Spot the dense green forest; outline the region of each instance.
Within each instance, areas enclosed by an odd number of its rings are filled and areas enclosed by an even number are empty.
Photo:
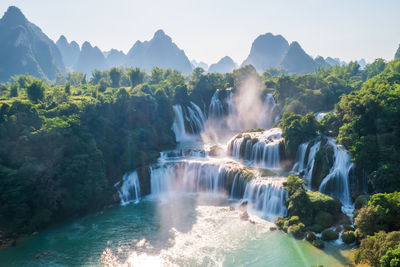
[[[348,89],[347,93],[340,97],[339,102],[334,107],[334,111],[325,116],[321,121],[317,121],[312,113],[306,114],[310,105],[301,105],[302,109],[297,110],[296,114],[291,111],[285,113],[280,124],[282,128],[288,153],[294,153],[299,144],[318,136],[327,136],[334,137],[350,151],[352,159],[356,164],[355,172],[358,177],[367,181],[369,195],[358,194],[353,196],[355,201],[354,222],[354,227],[349,227],[345,232],[351,242],[355,240],[361,245],[355,254],[355,263],[367,263],[373,266],[396,266],[400,261],[399,253],[400,207],[399,157],[400,145],[400,60],[397,59],[386,64],[382,60],[377,60],[362,71],[351,71],[351,64],[345,68],[340,69],[347,72],[341,74]],[[286,187],[291,196],[289,200],[289,207],[293,204],[292,216],[286,223],[286,227],[290,226],[290,220],[296,220],[300,217],[309,218],[304,212],[312,209],[301,209],[307,201],[307,195],[301,188],[299,179],[292,178],[287,181]],[[291,106],[301,94],[285,100],[286,108]],[[285,220],[281,217],[277,222],[284,229]],[[307,229],[315,231],[315,224]],[[334,217],[325,214],[325,219]],[[303,203],[296,209],[296,204]],[[317,220],[319,216],[313,216]],[[334,224],[333,220],[330,225]]]
[[[400,111],[400,59],[388,62],[378,59],[361,70],[359,65],[353,61],[347,65],[322,68],[311,74],[290,75],[272,67],[259,76],[254,68],[249,65],[227,74],[207,73],[198,67],[189,75],[183,76],[178,70],[154,68],[150,75],[137,68],[122,69],[116,68],[106,71],[94,71],[90,80],[83,73],[73,72],[65,76],[59,75],[54,82],[40,80],[27,75],[14,76],[11,81],[0,85],[0,188],[1,192],[0,230],[10,235],[34,232],[62,220],[98,210],[118,200],[116,184],[125,172],[136,169],[146,175],[148,165],[155,162],[161,151],[176,146],[175,137],[171,127],[174,117],[172,105],[193,102],[206,109],[216,89],[237,88],[242,78],[250,74],[258,76],[263,82],[263,90],[274,94],[282,119],[279,125],[283,131],[286,158],[293,159],[299,144],[317,137],[334,137],[348,149],[356,166],[355,175],[367,180],[369,196],[359,193],[353,196],[355,203],[354,228],[349,226],[344,233],[350,242],[356,240],[361,245],[355,257],[357,261],[379,266],[380,262],[391,262],[393,258],[398,259],[400,199],[399,193]],[[320,240],[305,230],[310,229],[316,232],[319,225],[329,226],[346,219],[340,217],[340,203],[335,199],[316,192],[307,192],[298,177],[290,176],[285,186],[290,196],[288,200],[289,219],[280,218],[276,223],[283,229],[292,227],[292,232],[308,239],[316,246],[321,247]],[[320,111],[332,111],[319,122],[313,114]],[[332,232],[325,232],[322,237],[329,241]],[[382,247],[378,252],[368,253],[377,246]]]

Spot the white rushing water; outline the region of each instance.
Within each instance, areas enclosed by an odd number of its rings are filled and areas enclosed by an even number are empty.
[[[282,205],[282,201],[287,199],[288,195],[287,191],[283,188],[282,184],[282,180],[278,178],[271,178],[269,179],[254,179],[247,183],[243,198],[243,201],[246,201],[249,206],[254,210],[260,212],[262,217],[268,220],[273,221],[279,216],[286,216],[287,210],[285,205]]]
[[[123,183],[120,189],[119,190],[119,195],[122,206],[131,202],[138,203],[140,200],[141,196],[140,189],[140,185],[138,175],[136,171],[130,173],[123,176]]]
[[[277,128],[273,128],[265,131],[255,132],[246,132],[236,136],[231,139],[228,143],[228,154],[236,159],[243,159],[251,165],[262,168],[271,169],[280,169],[280,157],[279,146],[281,141],[282,143],[281,129]]]
[[[194,103],[190,101],[190,105],[186,106],[178,105],[174,105],[173,109],[175,117],[171,130],[172,129],[175,134],[177,143],[178,142],[190,141],[204,129],[204,125],[206,120],[205,116],[201,109]]]
[[[329,171],[328,175],[324,177],[318,189],[322,193],[336,196],[342,203],[347,208],[352,205],[349,182],[349,173],[353,165],[349,153],[343,146],[339,145],[333,140],[329,140],[324,146],[330,146],[333,151],[333,164]],[[311,190],[312,178],[316,155],[321,148],[321,142],[319,140],[310,148],[307,156],[307,149],[310,143],[303,143],[300,145],[296,155],[296,162],[293,167],[291,172],[303,175],[303,179],[306,180],[309,190]],[[307,157],[307,163],[305,162]]]
[[[352,205],[349,184],[349,173],[353,165],[349,153],[345,150],[343,146],[339,145],[333,140],[329,140],[328,145],[332,147],[334,151],[334,162],[332,167],[329,173],[322,181],[319,188],[319,191],[326,194],[334,195],[340,199],[342,203],[346,206]]]
[[[268,93],[265,98],[262,113],[261,113],[259,118],[257,127],[262,128],[268,129],[268,128],[272,127],[273,123],[278,119],[274,118],[273,118],[275,107],[276,109],[276,102],[272,94]]]
[[[300,145],[296,154],[296,161],[291,171],[293,173],[297,174],[297,175],[304,171],[306,166],[305,165],[305,159],[308,146],[308,144],[310,143],[306,142],[301,144]]]
[[[286,216],[286,211],[285,201],[288,196],[286,191],[283,187],[282,182],[286,178],[270,178],[256,177],[256,172],[249,176],[249,171],[244,170],[240,163],[235,162],[224,159],[200,160],[191,159],[191,160],[186,159],[167,161],[160,159],[161,165],[152,166],[150,170],[151,174],[151,193],[149,198],[158,200],[169,201],[183,195],[205,193],[212,197],[230,197],[231,200],[235,200],[246,204],[249,210],[255,212],[260,216],[268,220],[274,221],[277,216]],[[139,181],[136,171],[124,177],[123,184],[120,190],[121,203],[138,202],[140,198],[140,188]]]

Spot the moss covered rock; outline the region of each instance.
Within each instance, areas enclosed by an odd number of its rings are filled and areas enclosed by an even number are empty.
[[[289,226],[288,231],[290,233],[297,239],[302,239],[304,238],[305,230],[305,225],[302,223],[298,223],[300,224],[296,224]]]
[[[367,195],[361,195],[357,197],[354,203],[354,208],[357,209],[361,209],[362,207],[367,205],[370,197]]]
[[[313,240],[317,239],[317,237],[313,232],[309,231],[307,231],[306,234],[305,239],[310,242],[315,241]]]
[[[313,168],[311,188],[314,190],[318,189],[324,177],[325,177],[329,174],[330,170],[333,165],[333,149],[330,145],[326,145],[326,139],[324,145],[324,139],[321,144],[321,149],[316,153],[315,157],[314,168]]]
[[[323,227],[324,229],[329,227],[333,225],[335,223],[335,219],[334,219],[333,215],[328,212],[324,211],[319,211],[315,217],[315,223]]]
[[[318,238],[314,240],[310,243],[315,247],[316,247],[320,249],[323,249],[324,247],[324,242],[320,239]]]
[[[342,241],[347,244],[351,244],[351,243],[355,242],[356,238],[355,239],[355,235],[353,231],[347,231],[343,233],[341,237]]]
[[[275,221],[275,225],[276,225],[278,229],[282,230],[284,226],[284,224],[287,219],[281,216],[278,216],[276,220]]]
[[[288,220],[288,224],[289,226],[294,225],[299,223],[300,221],[298,216],[293,216]]]
[[[339,236],[339,235],[336,231],[328,229],[327,229],[323,231],[322,232],[322,240],[327,241],[337,240]]]
[[[318,224],[314,224],[310,226],[309,229],[311,231],[317,233],[321,233],[325,228]]]

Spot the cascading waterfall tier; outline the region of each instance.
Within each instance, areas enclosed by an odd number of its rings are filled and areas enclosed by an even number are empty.
[[[169,160],[173,160],[178,158],[182,158],[186,157],[187,158],[204,158],[207,156],[207,152],[203,149],[187,148],[183,148],[179,149],[167,151],[164,151],[160,152],[160,156],[159,160],[164,160],[162,161]]]
[[[179,142],[191,140],[195,136],[199,134],[203,130],[206,119],[204,114],[200,108],[194,103],[190,101],[190,105],[185,106],[179,105],[174,105],[173,109],[175,116],[175,118],[171,129],[174,131],[176,137],[176,141]]]
[[[333,140],[329,140],[322,146],[320,140],[314,140],[313,142],[302,143],[299,147],[296,156],[296,161],[291,172],[301,176],[307,183],[310,191],[313,183],[313,172],[317,153],[323,149],[326,153],[330,147],[329,151],[333,151],[333,162],[328,174],[322,179],[318,189],[322,193],[323,193],[335,196],[346,206],[352,205],[349,182],[349,175],[350,171],[353,166],[349,153],[343,146],[339,145]]]
[[[123,205],[127,204],[131,202],[137,203],[141,200],[140,185],[138,175],[136,171],[130,173],[123,176],[123,183],[118,192],[121,204]]]
[[[251,171],[236,162],[221,159],[212,161],[192,160],[184,160],[166,163],[161,166],[156,166],[151,168],[151,197],[164,199],[170,197],[181,194],[185,194],[208,193],[214,196],[228,195],[233,200],[241,200],[242,203],[246,202],[249,208],[258,212],[262,217],[273,221],[278,216],[286,216],[286,210],[285,202],[288,194],[282,185],[283,178],[266,178],[260,177],[255,171]]]
[[[353,165],[349,154],[347,150],[345,150],[343,146],[339,145],[333,140],[329,140],[327,144],[333,148],[334,154],[334,162],[332,167],[329,173],[322,181],[319,188],[320,192],[338,197],[345,206],[349,206],[352,204],[349,186],[349,173]]]
[[[197,160],[183,160],[179,161],[169,162],[163,164],[160,166],[153,166],[151,169],[151,195],[154,197],[179,193],[198,193],[202,192],[213,193],[217,195],[228,194],[231,192],[232,185],[235,178],[240,176],[240,179],[251,179],[253,174],[250,172],[245,172],[244,170],[238,163],[220,160],[209,161]]]
[[[287,212],[286,206],[282,204],[282,200],[286,200],[288,196],[288,192],[284,189],[282,184],[285,179],[279,178],[267,178],[265,179],[254,179],[247,183],[244,195],[243,200],[247,202],[253,210],[259,211],[261,216],[262,217],[268,220],[273,221],[279,216],[286,216]]]
[[[245,132],[237,135],[228,142],[228,154],[236,159],[241,159],[253,166],[269,169],[280,169],[280,158],[279,145],[282,140],[282,132],[280,128],[273,128],[269,130],[253,132]]]
[[[296,154],[296,162],[293,167],[291,171],[291,172],[296,174],[298,175],[302,175],[303,179],[307,182],[308,188],[310,190],[311,190],[313,170],[314,170],[315,158],[315,157],[321,146],[321,141],[316,140],[312,145],[309,150],[307,156],[306,153],[308,148],[310,144],[310,143],[307,142],[300,145],[298,150]],[[306,160],[306,155],[307,157],[307,162],[305,162]]]

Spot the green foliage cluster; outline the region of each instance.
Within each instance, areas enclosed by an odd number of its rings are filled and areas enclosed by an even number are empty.
[[[265,71],[263,75],[266,88],[272,91],[278,101],[279,109],[283,112],[291,112],[304,115],[310,112],[325,111],[332,110],[343,94],[347,94],[360,88],[363,80],[379,73],[382,68],[382,63],[385,64],[381,59],[379,62],[368,65],[364,71],[360,70],[360,66],[355,62],[351,62],[344,66],[336,66],[318,69],[315,73],[300,75],[287,75],[284,71],[277,69],[270,69]]]
[[[71,217],[98,210],[118,200],[116,184],[125,172],[135,169],[145,177],[148,165],[156,161],[161,150],[169,149],[176,144],[174,135],[171,129],[174,117],[172,106],[177,103],[188,104],[190,100],[199,103],[209,103],[212,95],[216,89],[234,86],[235,79],[228,75],[206,74],[200,71],[194,72],[188,81],[180,72],[170,69],[154,68],[150,75],[139,69],[113,69],[104,71],[95,70],[89,80],[84,74],[77,72],[57,76],[57,82],[53,84],[25,75],[15,76],[11,84],[2,84],[3,91],[0,95],[0,188],[2,192],[0,196],[0,230],[8,234],[30,233]],[[141,182],[141,190],[143,194],[149,193],[149,181]]]
[[[375,192],[392,192],[400,189],[400,179],[397,178],[400,171],[400,143],[398,142],[400,135],[400,105],[400,59],[388,62],[382,72],[368,80],[363,84],[361,89],[344,96],[336,107],[336,113],[341,125],[338,136],[339,142],[346,146],[350,152],[360,174],[367,175],[370,188]]]
[[[395,192],[393,193],[378,193],[371,196],[369,200],[367,205],[363,206],[357,213],[355,219],[354,224],[357,229],[356,232],[358,237],[362,238],[368,235],[372,235],[377,232],[382,230],[387,232],[394,231],[400,229],[400,192]]]
[[[381,231],[372,236],[368,236],[362,240],[359,248],[355,254],[355,261],[357,264],[362,263],[366,263],[374,267],[385,266],[390,266],[393,260],[393,266],[397,266],[399,257],[398,249],[400,242],[400,231],[395,231],[388,233]]]
[[[321,128],[321,126],[312,113],[308,113],[308,114],[304,116],[290,112],[284,114],[280,123],[280,127],[282,128],[282,135],[284,139],[285,151],[288,156],[294,158],[297,150],[300,144],[311,139],[315,138],[318,134]]]

